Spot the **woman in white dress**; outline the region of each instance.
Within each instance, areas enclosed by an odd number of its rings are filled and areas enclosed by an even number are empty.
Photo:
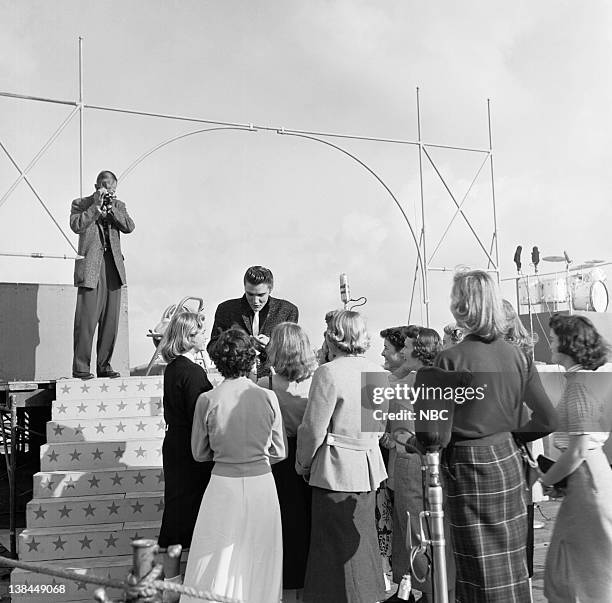
[[[225,380],[211,391],[201,395],[197,401],[192,432],[192,453],[197,461],[215,460],[211,478],[203,498],[193,536],[185,574],[184,584],[219,595],[256,603],[277,603],[281,600],[282,580],[282,536],[279,504],[270,464],[285,459],[285,451],[282,416],[276,394],[253,383],[247,377],[255,361],[256,354],[249,335],[238,329],[230,329],[219,337],[209,355]],[[199,600],[183,596],[180,603],[195,603]]]

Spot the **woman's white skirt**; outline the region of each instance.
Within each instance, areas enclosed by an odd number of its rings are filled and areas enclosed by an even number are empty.
[[[213,475],[203,497],[193,535],[185,573],[184,584],[205,591],[254,603],[276,603],[280,601],[282,590],[282,532],[279,506],[275,483],[271,472],[263,475],[242,478]],[[202,599],[181,596],[180,603],[201,603]]]

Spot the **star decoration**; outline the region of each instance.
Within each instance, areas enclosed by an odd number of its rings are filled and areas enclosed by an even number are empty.
[[[86,412],[87,408],[87,406],[86,404],[82,402],[78,407],[79,413],[84,412]]]
[[[77,591],[83,590],[87,590],[87,583],[81,582],[77,582]]]
[[[85,384],[84,383],[81,387],[81,392],[84,393],[88,393],[89,391],[89,386]]]
[[[82,454],[82,453],[77,451],[76,448],[75,449],[70,455],[72,461],[79,461]]]
[[[74,429],[74,436],[78,436],[83,435],[83,431],[84,427],[79,423]]]
[[[105,405],[102,401],[97,407],[100,412],[106,412],[107,405]]]
[[[156,504],[157,510],[158,512],[162,512],[164,508],[164,501],[163,499],[159,499],[161,500],[157,503]]]
[[[137,406],[137,409],[140,410],[145,410],[146,404],[143,400],[140,400],[140,401]]]
[[[164,430],[165,426],[165,424],[163,420],[157,424],[158,428],[158,430]]]
[[[156,384],[156,389],[158,390],[162,390],[163,386],[162,382],[160,381],[159,380]]]
[[[65,517],[68,518],[70,517],[70,513],[72,510],[71,508],[67,508],[66,504],[62,509],[59,509],[60,517],[60,519]]]
[[[144,458],[146,451],[146,450],[141,447],[139,447],[139,448],[135,450],[137,458],[139,457],[143,457]]]
[[[135,481],[135,484],[143,484],[144,486],[144,477],[139,471],[138,474],[135,476],[133,476]]]
[[[127,407],[127,405],[122,399],[121,401],[118,405],[118,410],[121,411]]]
[[[117,514],[118,516],[118,511],[120,508],[120,506],[116,505],[115,502],[112,502],[111,506],[109,506],[107,507],[109,511],[109,515]]]
[[[164,481],[164,476],[163,472],[161,472],[155,477],[157,477],[158,483],[160,483]]]
[[[142,513],[142,510],[144,506],[138,501],[136,501],[136,503],[132,505],[131,506],[134,511],[134,513]]]
[[[114,477],[111,478],[113,485],[121,485],[121,484],[123,477],[120,477],[117,472]]]
[[[137,431],[144,431],[146,426],[141,420],[137,425]]]
[[[159,398],[158,401],[154,404],[156,404],[158,410],[160,410],[162,407],[162,402]]]
[[[59,456],[60,455],[53,450],[52,450],[50,454],[46,456],[48,456],[50,462],[57,462],[57,460]]]
[[[54,546],[55,544],[55,549],[56,551],[60,549],[64,551],[64,546],[67,542],[67,540],[62,540],[61,535],[60,535],[56,541],[53,541]]]
[[[94,428],[96,429],[96,433],[104,433],[104,429],[106,429],[106,426],[100,423]]]
[[[103,452],[96,448],[96,451],[91,453],[93,456],[94,457],[93,460],[102,460]]]
[[[125,451],[124,449],[121,449],[121,447],[117,447],[119,448],[114,451],[115,457],[117,459],[118,459],[122,456]]]
[[[115,544],[118,540],[118,538],[115,538],[112,534],[104,541],[107,543],[107,547],[116,547],[116,544]]]
[[[91,549],[90,545],[93,541],[92,539],[88,539],[88,538],[85,534],[85,537],[81,540],[77,541],[81,543],[81,549],[82,549],[86,548]]]
[[[58,413],[61,414],[65,414],[67,409],[67,407],[63,404],[62,404],[58,406]]]
[[[105,392],[104,393],[108,392],[108,390],[109,388],[107,384],[103,383],[100,387],[101,392]]]
[[[43,487],[47,488],[50,492],[53,489],[54,483],[52,480],[48,480],[48,481]]]
[[[31,541],[26,543],[28,546],[28,552],[34,551],[38,552],[38,547],[40,544],[38,541],[37,543],[33,537],[31,540]]]
[[[36,515],[36,519],[45,519],[45,517],[47,510],[43,510],[42,506],[39,505],[39,509],[34,511]]]
[[[143,384],[142,380],[138,385],[138,390],[140,391],[144,391],[146,386],[144,382]]]
[[[125,427],[126,427],[121,421],[117,424],[116,428],[117,432],[125,432]]]
[[[122,392],[126,392],[128,385],[122,382],[120,386],[119,384],[119,391]]]
[[[53,429],[54,431],[54,435],[59,436],[61,436],[62,435],[65,428],[65,427],[60,425],[56,425]]]
[[[61,392],[64,394],[69,394],[72,387],[65,385],[63,387],[62,385]]]
[[[75,489],[76,487],[72,477],[70,477],[66,483],[66,484],[65,488],[67,489],[71,488]]]
[[[95,510],[97,509],[90,504],[88,506],[83,508],[84,513],[85,511],[85,516],[86,518],[90,516],[91,515],[92,517],[95,516]]]
[[[97,488],[99,487],[99,483],[100,481],[95,475],[90,479],[88,480],[90,484],[90,488],[96,487]]]

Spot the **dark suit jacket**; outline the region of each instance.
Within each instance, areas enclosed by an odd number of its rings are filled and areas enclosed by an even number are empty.
[[[207,347],[209,353],[221,333],[229,328],[236,327],[241,329],[252,335],[252,323],[254,314],[248,303],[244,294],[241,298],[228,300],[220,304],[217,309],[211,334],[211,339]],[[283,322],[298,322],[298,308],[293,304],[285,300],[274,298],[270,296],[267,303],[259,313],[259,333],[270,337],[272,331],[275,326]],[[265,361],[265,353],[261,353],[260,360]]]
[[[79,237],[78,253],[85,258],[75,261],[74,280],[74,285],[78,287],[94,288],[97,286],[104,253],[104,249],[101,236],[101,226],[98,220],[102,214],[96,206],[95,207],[93,196],[77,199],[72,202],[70,220],[70,227]],[[120,232],[131,233],[135,227],[134,222],[128,214],[124,203],[118,199],[114,200],[113,215],[109,217],[109,226],[110,244],[115,264],[121,280],[122,285],[126,285],[126,275],[120,241]]]

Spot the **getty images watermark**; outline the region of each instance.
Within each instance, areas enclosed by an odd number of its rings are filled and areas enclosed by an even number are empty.
[[[373,409],[373,418],[377,421],[397,420],[404,421],[413,421],[417,419],[417,411],[411,408],[402,408],[406,404],[413,405],[420,401],[427,402],[452,401],[458,405],[468,401],[485,399],[486,385],[473,387],[429,386],[415,386],[404,383],[397,383],[393,385],[372,387],[372,403],[381,407]],[[428,421],[449,420],[448,410],[428,407],[418,409],[418,419]],[[396,401],[399,407],[396,411],[385,409],[391,401]]]

